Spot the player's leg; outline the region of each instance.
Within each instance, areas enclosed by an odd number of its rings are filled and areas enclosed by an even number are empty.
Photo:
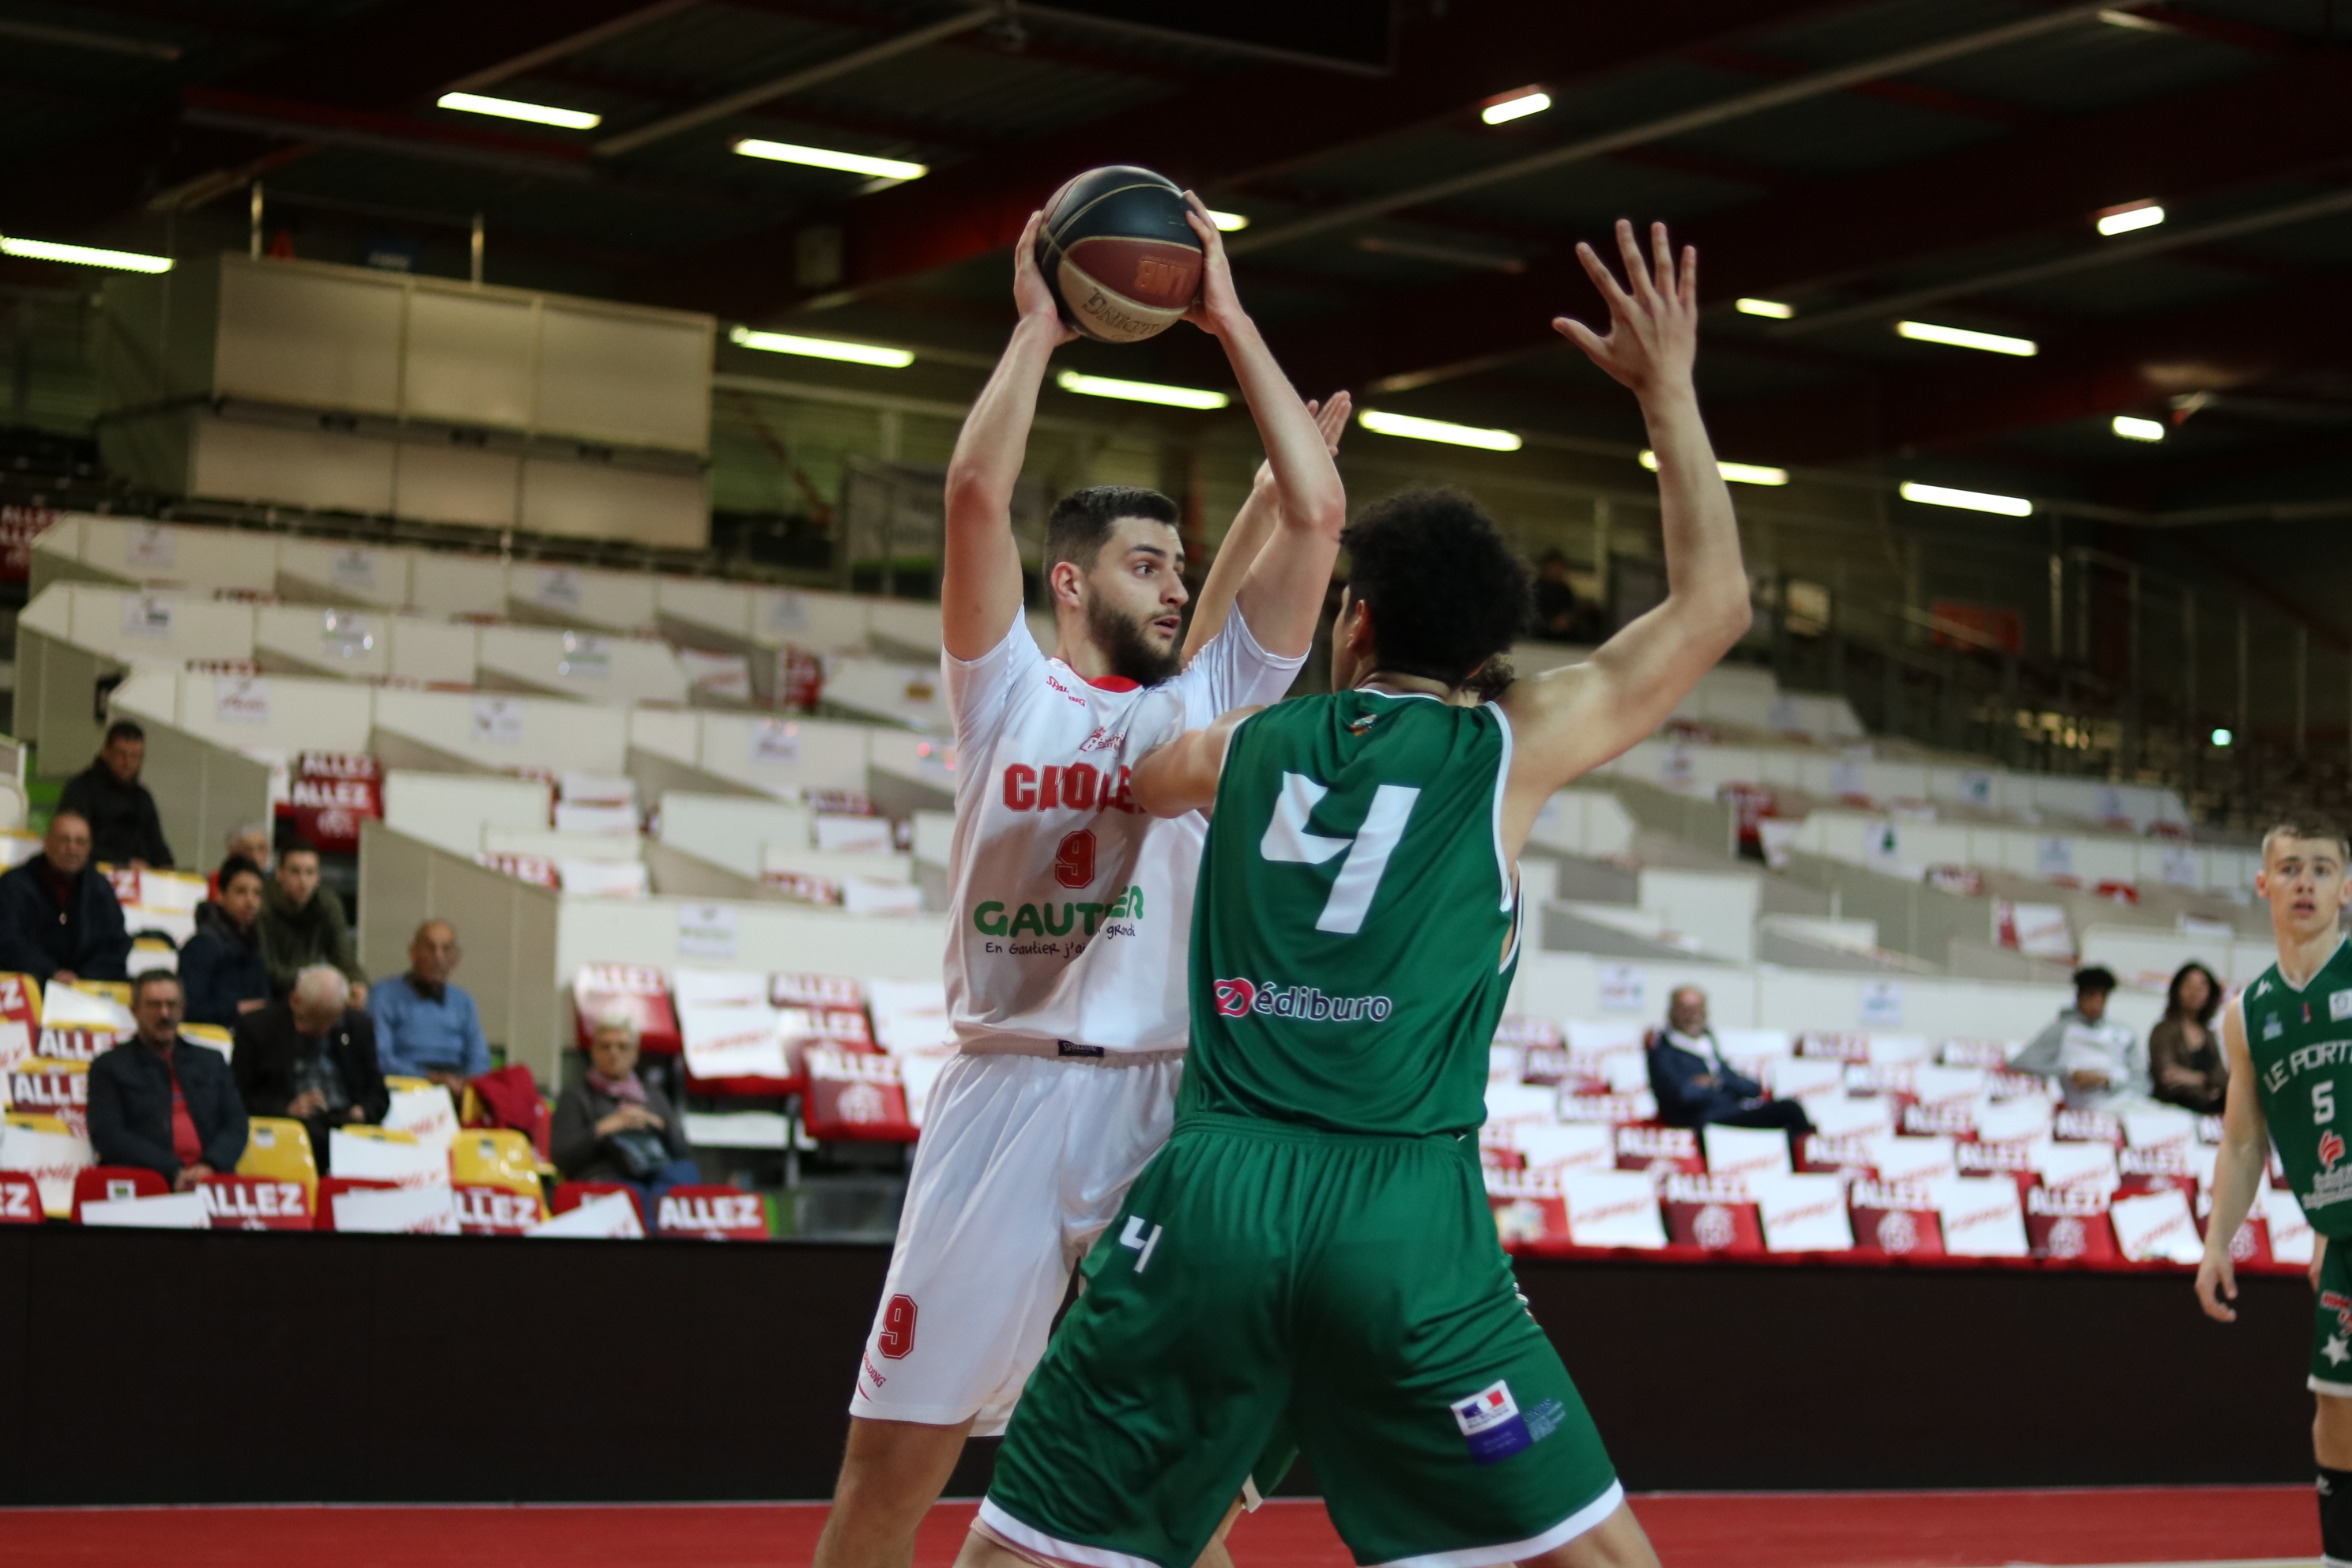
[[[972,1425],[969,1419],[950,1426],[853,1417],[843,1465],[814,1559],[815,1568],[902,1568],[911,1563],[917,1531],[924,1516],[946,1487]]]
[[[968,1434],[991,1431],[985,1414],[1013,1398],[1039,1354],[1067,1282],[1059,1203],[1073,1071],[1052,1061],[1030,1057],[987,1055],[960,1057],[940,1074],[918,1152],[883,1296],[858,1367],[849,1447],[816,1557],[817,1568],[902,1568],[911,1561],[916,1528],[949,1479]]]
[[[2352,1245],[2328,1244],[2322,1254],[2316,1284],[2313,1341],[2307,1385],[2316,1396],[2314,1435],[2317,1498],[2325,1562],[2332,1568],[2352,1568]]]
[[[1475,1160],[1449,1140],[1368,1140],[1333,1155],[1336,1218],[1314,1232],[1316,1250],[1300,1287],[1300,1365],[1290,1415],[1339,1533],[1361,1563],[1444,1563],[1451,1568],[1490,1568],[1507,1563],[1645,1568],[1654,1561],[1592,1422],[1557,1353],[1524,1309],[1497,1241]]]

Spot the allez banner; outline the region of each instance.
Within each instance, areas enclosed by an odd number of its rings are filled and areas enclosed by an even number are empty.
[[[657,1207],[656,1223],[660,1234],[713,1240],[765,1240],[768,1237],[765,1209],[760,1195],[725,1185],[706,1184],[677,1185],[664,1194]]]
[[[314,1226],[309,1196],[303,1183],[250,1176],[216,1174],[199,1179],[196,1191],[201,1194],[212,1229],[276,1230],[310,1230]]]

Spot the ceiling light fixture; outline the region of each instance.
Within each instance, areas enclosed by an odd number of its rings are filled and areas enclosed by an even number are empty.
[[[895,181],[905,181],[922,177],[929,172],[927,164],[751,138],[736,141],[734,150],[739,154],[772,161],[818,167]]]
[[[1515,120],[1525,120],[1529,114],[1540,114],[1551,106],[1551,95],[1538,88],[1531,88],[1525,92],[1517,93],[1491,104],[1478,111],[1478,118],[1492,125],[1505,125]]]
[[[2038,343],[2027,339],[1911,321],[1899,321],[1894,325],[1897,334],[1907,339],[2021,357],[2032,357],[2038,353]]]
[[[576,130],[593,129],[602,122],[602,115],[459,91],[442,94],[436,103],[441,108]]]
[[[2104,210],[2095,215],[2095,227],[2102,237],[2111,237],[2158,226],[2166,221],[2166,209],[2151,199]]]
[[[1358,415],[1360,426],[1377,434],[1506,452],[1519,450],[1523,442],[1517,434],[1506,430],[1483,428],[1366,408]]]
[[[2111,426],[2113,433],[2119,437],[2140,442],[2160,442],[2166,437],[2167,430],[2163,423],[2158,420],[2130,416],[2119,415],[2113,417]]]
[[[1905,481],[1898,486],[1898,492],[1903,500],[2017,517],[2032,515],[2033,505],[2028,499]]]
[[[68,244],[0,236],[0,254],[27,258],[152,274],[168,272],[174,264],[169,258]]]
[[[2231,746],[2234,738],[2231,731],[2227,728],[2214,728],[2210,733],[2211,744],[2221,749]]]
[[[2127,9],[2107,8],[2097,12],[2097,19],[2105,24],[2132,29],[2154,32],[2169,32],[2173,29],[2161,22],[2137,15]]]
[[[903,368],[914,363],[916,356],[911,351],[884,346],[761,331],[738,326],[730,331],[730,341],[744,348],[891,368]]]
[[[1740,298],[1736,302],[1736,309],[1742,313],[1776,320],[1788,320],[1795,315],[1794,306],[1776,300],[1752,298]]]
[[[1728,482],[1776,487],[1790,483],[1790,475],[1785,468],[1719,460],[1717,465],[1720,477]],[[1654,449],[1643,449],[1638,455],[1638,461],[1643,468],[1654,472],[1657,470],[1658,461]]]
[[[1097,376],[1066,370],[1057,374],[1055,383],[1061,389],[1075,394],[1201,410],[1213,410],[1227,407],[1231,397],[1223,392]]]
[[[1214,227],[1222,232],[1234,232],[1246,228],[1251,221],[1246,216],[1234,213],[1212,210],[1207,214]]]

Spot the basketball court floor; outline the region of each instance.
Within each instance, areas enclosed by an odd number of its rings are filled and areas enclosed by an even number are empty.
[[[2294,1487],[1891,1493],[1652,1494],[1633,1501],[1667,1568],[1737,1563],[1747,1568],[2011,1568],[2025,1564],[2312,1564],[2318,1534],[2310,1488]],[[341,1568],[409,1568],[419,1561],[459,1568],[793,1568],[807,1563],[825,1510],[821,1503],[778,1505],[181,1508],[0,1510],[0,1565],[53,1568],[211,1568],[215,1565],[334,1562]],[[1348,1568],[1349,1561],[1318,1501],[1278,1500],[1239,1524],[1231,1545],[1237,1568]],[[916,1553],[916,1568],[949,1568],[973,1506],[948,1502],[932,1510]]]

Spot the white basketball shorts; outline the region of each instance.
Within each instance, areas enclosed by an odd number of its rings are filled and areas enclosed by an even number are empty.
[[[965,1053],[945,1067],[931,1093],[879,1309],[861,1361],[850,1413],[859,1417],[947,1426],[974,1418],[973,1436],[1002,1435],[1026,1378],[1041,1356],[1074,1268],[1118,1212],[1128,1188],[1170,1133],[1182,1056],[1171,1053],[1063,1058],[1017,1054]]]

